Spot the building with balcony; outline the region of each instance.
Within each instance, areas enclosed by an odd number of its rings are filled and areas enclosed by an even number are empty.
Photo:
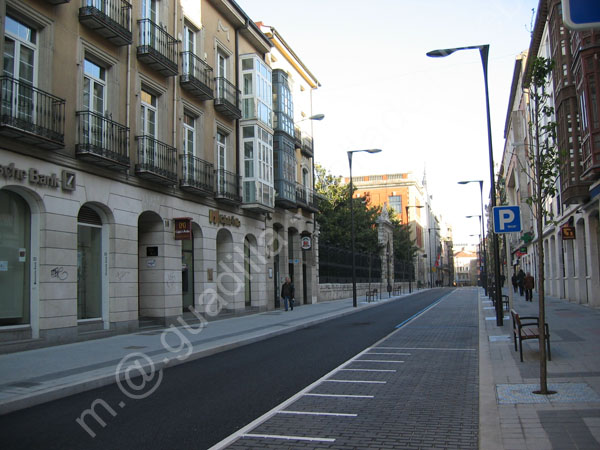
[[[504,200],[508,205],[521,205],[523,232],[507,237],[506,259],[509,263],[507,277],[520,268],[538,278],[538,256],[537,245],[540,239],[544,243],[545,293],[579,303],[600,306],[596,293],[600,287],[600,271],[597,264],[600,251],[599,229],[600,193],[600,179],[597,161],[600,154],[600,98],[596,93],[600,77],[600,32],[596,30],[568,30],[562,20],[562,6],[560,0],[540,0],[529,50],[517,58],[512,83],[504,135],[505,143],[500,175],[505,180]],[[535,138],[528,125],[533,119],[529,88],[532,62],[536,56],[553,59],[555,65],[546,88],[552,93],[548,106],[553,108],[555,114],[549,120],[556,122],[556,145],[560,153],[556,194],[544,202],[544,211],[552,215],[544,218],[544,234],[539,237],[535,223],[535,215],[527,203],[533,192],[533,170],[528,159],[536,150]]]
[[[146,323],[169,324],[190,309],[213,315],[274,309],[281,278],[292,272],[296,280],[297,299],[312,300],[311,268],[303,269],[310,257],[300,252],[302,236],[312,236],[313,206],[305,189],[292,210],[280,210],[288,219],[277,222],[276,183],[274,175],[273,68],[272,42],[233,0],[172,1],[160,0],[80,0],[68,2],[33,0],[8,0],[1,3],[3,72],[0,78],[0,290],[0,352],[137,330]],[[308,166],[307,189],[312,181],[312,160]],[[273,259],[281,253],[279,270],[274,272]]]
[[[258,26],[269,39],[273,47],[268,57],[271,68],[272,102],[273,120],[272,161],[275,208],[268,221],[279,251],[274,251],[272,258],[273,286],[273,296],[278,303],[281,281],[288,275],[295,285],[296,301],[301,304],[317,302],[318,276],[317,258],[318,244],[315,234],[315,214],[317,207],[313,176],[314,171],[312,131],[313,103],[313,92],[320,87],[320,83],[276,28],[257,22]]]

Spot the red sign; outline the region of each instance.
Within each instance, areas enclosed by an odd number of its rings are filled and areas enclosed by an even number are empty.
[[[192,239],[192,223],[191,225],[192,218],[187,217],[185,218],[174,218],[175,228],[175,240],[188,240]]]
[[[564,240],[573,240],[576,238],[575,231],[575,227],[574,227],[566,225],[562,227],[561,228],[562,239]]]

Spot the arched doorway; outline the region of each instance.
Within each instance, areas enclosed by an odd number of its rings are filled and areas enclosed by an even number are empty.
[[[164,264],[165,258],[165,231],[162,218],[154,212],[146,211],[139,216],[138,223],[138,308],[140,317],[166,317]]]
[[[2,293],[0,303],[0,326],[29,324],[31,320],[30,278],[31,268],[31,211],[27,202],[19,194],[2,188],[0,195],[0,286]]]
[[[217,288],[218,302],[220,306],[230,310],[234,309],[235,294],[238,289],[238,284],[234,272],[234,266],[233,262],[234,256],[233,240],[231,232],[223,228],[217,232],[217,259],[217,275],[216,279],[217,283]]]
[[[106,315],[103,308],[105,293],[106,271],[103,270],[103,251],[106,246],[102,219],[97,210],[92,205],[83,205],[79,211],[77,219],[77,320],[99,319]]]
[[[252,235],[247,235],[244,240],[244,267],[245,307],[251,307],[253,296],[253,276],[256,270],[256,265],[254,259],[256,258],[257,246],[256,238]]]

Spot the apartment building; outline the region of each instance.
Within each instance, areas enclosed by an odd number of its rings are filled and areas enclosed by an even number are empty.
[[[505,129],[505,148],[500,172],[506,183],[506,199],[508,204],[521,205],[523,232],[518,235],[509,235],[507,239],[507,259],[512,269],[522,268],[537,277],[537,241],[543,239],[545,274],[545,289],[548,294],[579,303],[600,306],[600,299],[594,294],[600,287],[599,253],[600,169],[600,99],[596,93],[600,80],[600,30],[588,30],[572,31],[566,28],[562,20],[562,6],[560,0],[540,0],[530,48],[516,59]],[[543,236],[538,236],[533,212],[525,200],[532,194],[532,170],[527,158],[534,150],[534,144],[528,124],[532,119],[529,93],[526,87],[529,83],[531,66],[534,56],[552,57],[555,65],[548,88],[552,94],[549,106],[554,108],[557,127],[556,143],[561,153],[557,194],[546,202],[545,209],[553,213],[554,220],[545,219]]]
[[[168,325],[192,306],[198,311],[213,315],[276,308],[279,281],[289,273],[296,281],[297,300],[313,301],[315,270],[311,265],[314,204],[310,202],[312,169],[312,140],[310,154],[294,141],[294,152],[300,152],[309,174],[303,180],[299,162],[296,172],[288,174],[295,196],[283,213],[274,175],[274,137],[279,125],[273,122],[274,75],[271,63],[272,42],[234,1],[100,0],[8,0],[1,4],[4,69],[1,77],[0,168],[0,342],[36,346],[136,330],[145,319]]]

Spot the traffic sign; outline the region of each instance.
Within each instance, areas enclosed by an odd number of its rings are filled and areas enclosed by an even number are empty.
[[[567,28],[574,30],[582,30],[596,28],[600,28],[600,2],[597,0],[562,0],[563,20]]]
[[[496,233],[506,233],[519,232],[522,230],[521,223],[520,206],[498,206],[493,208],[493,231]]]

